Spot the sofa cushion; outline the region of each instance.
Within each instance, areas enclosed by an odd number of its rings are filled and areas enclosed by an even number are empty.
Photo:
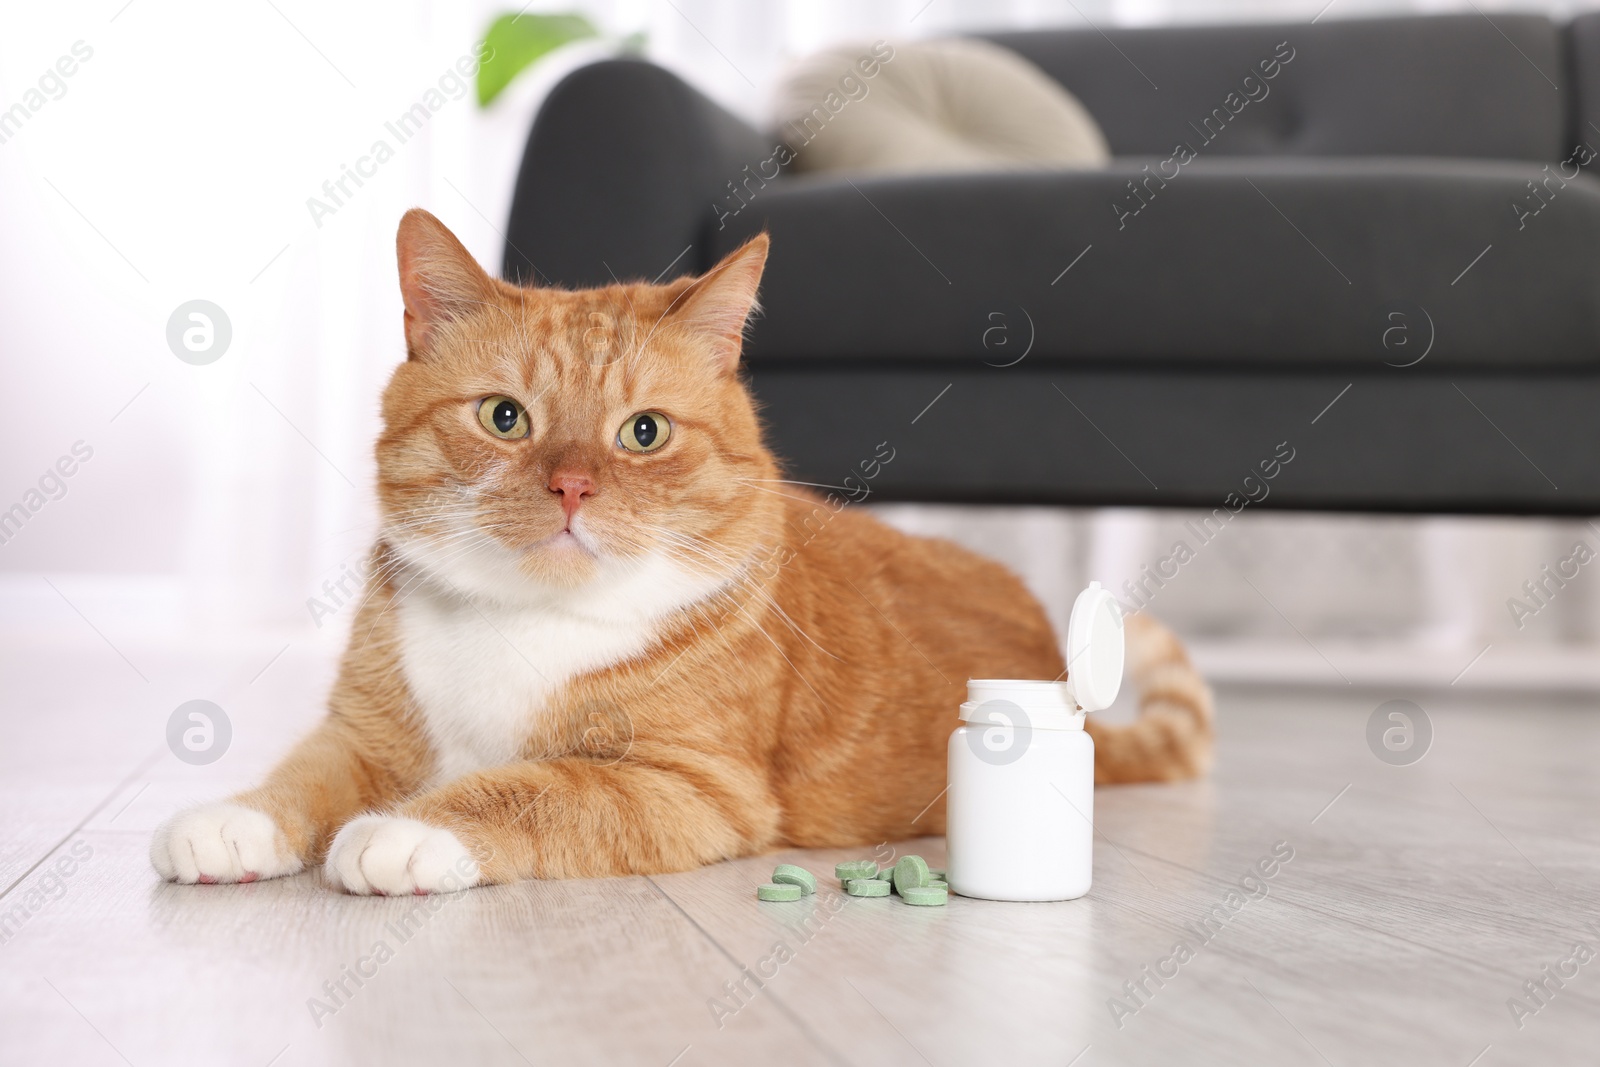
[[[796,151],[794,166],[797,171],[913,172],[1016,169],[1020,167],[1087,167],[1103,165],[1110,157],[1105,139],[1084,107],[1056,82],[1012,51],[979,39],[955,39],[833,49],[806,58],[788,73],[776,96],[779,133]]]
[[[1468,366],[1593,366],[1600,358],[1600,305],[1593,293],[1600,270],[1600,182],[1582,173],[1564,182],[1532,164],[1433,160],[1197,159],[1187,163],[1118,159],[1105,171],[863,179],[799,178],[772,183],[710,240],[713,258],[765,227],[774,241],[761,297],[766,312],[752,330],[750,359],[833,355],[911,360],[1009,360],[1026,345],[1033,360],[1399,365],[1426,349],[1426,369]],[[1548,199],[1535,199],[1527,183],[1540,181]]]
[[[1204,366],[1164,369],[1067,367],[1032,361],[1001,370],[976,363],[908,366],[816,359],[756,361],[749,370],[772,446],[792,480],[832,486],[858,486],[865,459],[895,450],[870,484],[870,502],[894,500],[1218,508],[1309,508],[1377,511],[1596,515],[1600,509],[1600,418],[1600,373],[1501,371],[1413,375],[1381,366],[1304,371]],[[1294,458],[1273,481],[1261,479],[1261,463],[1292,449]]]
[[[1560,34],[1554,24],[1542,16],[1472,14],[1342,21],[1332,17],[1313,24],[1206,26],[1000,33],[986,37],[1021,54],[1076,95],[1100,124],[1115,156],[1163,154],[1207,124],[1224,130],[1206,150],[1210,155],[1402,155],[1554,160],[1566,154],[1566,94],[1570,89]]]

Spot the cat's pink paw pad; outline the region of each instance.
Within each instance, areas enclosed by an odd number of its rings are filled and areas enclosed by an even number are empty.
[[[187,884],[217,884],[246,882],[292,874],[304,869],[302,861],[289,849],[286,838],[272,818],[262,811],[227,802],[194,807],[171,818],[157,830],[151,842],[150,856],[152,864],[164,879]]]
[[[390,896],[450,892],[478,884],[481,876],[475,859],[452,831],[407,818],[366,814],[350,822],[338,832],[329,851],[324,872],[333,884],[353,894]]]

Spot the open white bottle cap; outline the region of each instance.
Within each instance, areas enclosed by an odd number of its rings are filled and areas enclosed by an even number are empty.
[[[1092,583],[1077,596],[1070,617],[1067,635],[1068,670],[1066,684],[1077,704],[1086,712],[1102,710],[1114,702],[1119,692],[1123,675],[1125,651],[1122,613],[1113,596],[1097,582]]]

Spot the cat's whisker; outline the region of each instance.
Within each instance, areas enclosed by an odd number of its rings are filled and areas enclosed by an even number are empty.
[[[792,661],[779,644],[751,614],[741,607],[736,610],[745,616],[757,630],[761,632],[807,688],[825,708],[829,707],[828,703],[816,690],[810,682]]]
[[[361,647],[365,649],[370,642],[382,618],[408,588],[422,579],[420,573],[410,577],[400,588],[394,590],[383,607],[374,618],[369,626]]]
[[[777,491],[760,485],[746,482],[750,488],[814,507],[823,505],[823,502]]]
[[[393,538],[388,538],[399,555],[404,556],[403,548],[415,546],[434,553],[449,549],[452,558],[461,554],[455,549],[469,545],[474,548],[494,541],[492,532],[481,529],[465,529],[453,531],[442,535],[427,535],[401,540]]]
[[[420,584],[422,580],[442,576],[443,567],[493,540],[489,535],[474,530],[466,532],[480,536],[450,546],[451,550],[443,556],[423,564],[413,560],[403,560],[401,569],[411,567],[415,571],[399,589],[395,590],[369,626],[366,641],[370,641],[373,632],[385,614],[399,603],[403,603]],[[381,584],[374,587],[381,589]]]
[[[847,493],[853,492],[848,487],[819,483],[779,478],[761,479],[741,478],[736,480],[741,484],[749,485],[753,487],[759,483],[769,483],[836,490]]]
[[[749,570],[748,563],[742,568],[743,572],[737,576],[752,596],[762,601],[791,631],[805,640],[820,652],[839,662],[844,662],[841,658],[824,647],[794,621],[785,609],[763,588],[742,582]],[[708,544],[720,547],[720,543],[707,536],[680,531],[675,531],[662,527],[652,527],[670,542],[676,541],[682,549],[696,552],[707,558],[731,564],[731,558],[724,553],[719,555],[706,548],[688,542],[687,538],[696,538]]]
[[[389,599],[374,617],[367,634],[368,642],[383,616],[398,605],[403,605],[410,596],[427,581],[438,576],[433,571],[426,567],[417,566],[407,563],[414,569],[400,587],[393,591]],[[451,560],[447,558],[437,562],[441,565]]]

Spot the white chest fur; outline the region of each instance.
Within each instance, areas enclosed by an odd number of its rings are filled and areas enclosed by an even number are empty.
[[[554,696],[572,679],[622,662],[647,651],[656,638],[662,618],[709,593],[715,586],[664,561],[653,561],[587,589],[548,596],[531,596],[517,604],[461,596],[424,581],[398,605],[402,666],[437,757],[434,785],[517,759],[533,727]]]

